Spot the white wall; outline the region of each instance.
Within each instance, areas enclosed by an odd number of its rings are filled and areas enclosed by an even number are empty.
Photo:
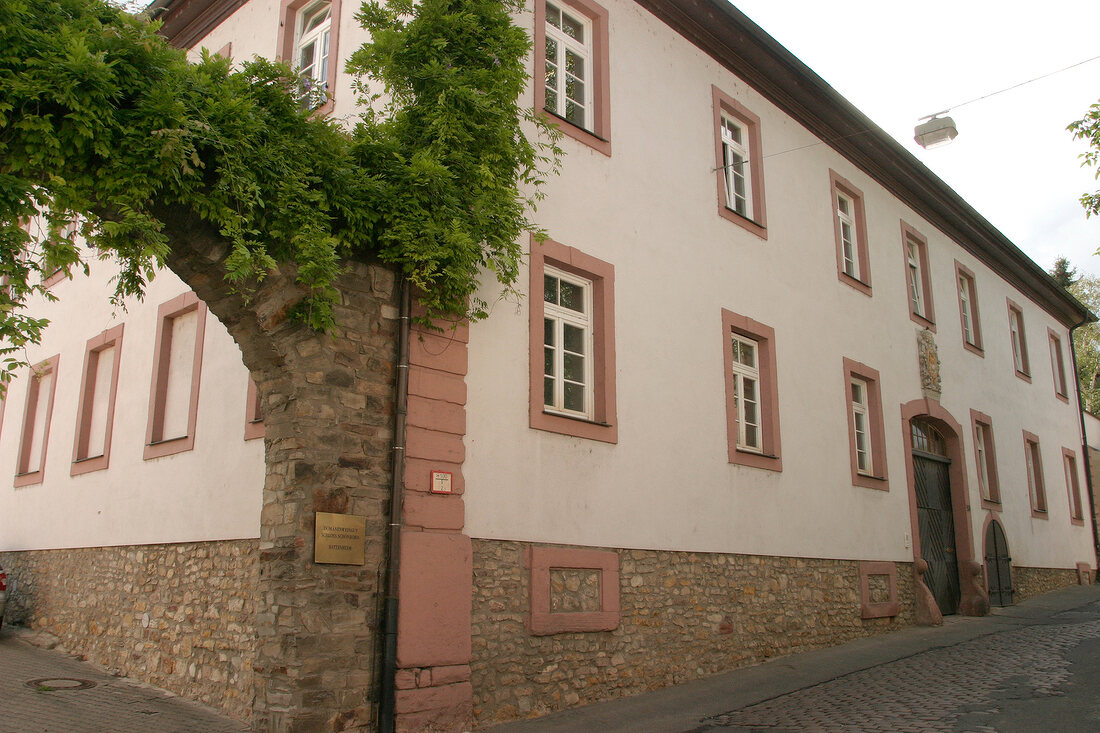
[[[489,319],[471,328],[466,476],[466,529],[472,536],[588,545],[892,560],[912,559],[900,404],[921,397],[916,351],[917,326],[909,319],[899,219],[903,219],[927,237],[944,385],[942,403],[962,425],[977,554],[984,520],[978,496],[969,411],[974,408],[992,416],[1004,502],[1003,521],[1017,564],[1066,567],[1093,558],[1088,528],[1071,527],[1060,450],[1081,445],[1073,395],[1069,406],[1055,399],[1047,349],[1047,326],[1066,329],[834,152],[633,2],[607,0],[610,15],[612,156],[608,158],[566,137],[564,173],[550,184],[536,219],[554,239],[615,265],[618,428],[617,446],[528,428],[528,303],[498,302]],[[775,328],[784,470],[780,473],[727,464],[721,318],[724,307]],[[711,82],[761,116],[769,239],[764,241],[716,215]],[[843,356],[866,363],[881,372],[890,492],[851,486]],[[870,298],[837,281],[828,168],[832,167],[865,193],[874,297]],[[985,348],[984,358],[963,350],[954,269],[956,258],[975,272]],[[1041,436],[1050,520],[1031,520],[1024,471],[1023,428]],[[1032,367],[1031,385],[1014,376],[1009,348],[1006,296],[1023,305]]]
[[[51,288],[61,301],[34,305],[33,315],[51,319],[41,345],[28,349],[26,357],[32,364],[58,353],[60,357],[43,483],[12,488],[28,383],[25,368],[8,389],[0,434],[0,551],[247,538],[258,537],[264,475],[263,440],[243,441],[248,373],[235,342],[212,314],[207,317],[194,450],[147,461],[142,459],[147,425],[158,305],[190,290],[171,272],[161,272],[149,286],[144,303],[130,302],[126,311],[115,310],[108,302],[114,265],[91,258],[91,276],[62,281]],[[120,368],[109,468],[70,477],[85,347],[87,340],[120,323],[125,324],[121,349],[116,350]]]

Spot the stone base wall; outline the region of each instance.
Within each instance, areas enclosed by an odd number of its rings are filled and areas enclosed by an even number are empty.
[[[16,592],[9,597],[6,620],[57,636],[60,648],[123,675],[138,679],[219,709],[235,718],[249,720],[253,703],[253,663],[255,648],[254,602],[257,583],[257,540],[230,541],[12,552],[0,553],[0,564],[17,583]]]
[[[1012,566],[1012,583],[1014,591],[1014,601],[1017,603],[1023,600],[1065,587],[1078,584],[1077,569],[1051,568],[1040,568],[1017,566]]]
[[[757,663],[772,657],[830,645],[911,625],[915,621],[911,563],[897,563],[897,597],[901,611],[893,618],[861,619],[860,563],[856,561],[618,549],[620,622],[614,631],[568,632],[537,636],[528,632],[531,572],[525,567],[525,543],[475,539],[472,631],[474,714],[478,728],[509,720],[539,716],[564,708],[643,692]],[[586,574],[556,576],[551,574],[551,594],[557,593],[556,582],[567,592],[551,601],[551,608],[586,611]]]

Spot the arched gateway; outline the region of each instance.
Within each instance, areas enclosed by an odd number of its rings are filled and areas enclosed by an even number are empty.
[[[960,587],[955,528],[951,493],[950,472],[951,460],[948,456],[945,438],[935,426],[926,420],[918,418],[910,421],[912,453],[921,555],[929,566],[923,578],[934,598],[942,615],[956,614],[960,598]]]
[[[908,456],[907,471],[916,589],[917,616],[920,623],[938,624],[944,615],[959,613],[966,615],[985,615],[988,611],[989,601],[982,583],[982,566],[975,553],[972,534],[961,426],[938,401],[930,398],[911,401],[902,405],[904,438]]]

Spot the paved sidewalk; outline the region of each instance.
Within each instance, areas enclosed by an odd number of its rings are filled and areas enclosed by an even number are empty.
[[[1068,588],[999,610],[984,618],[949,617],[942,627],[917,628],[855,641],[846,645],[779,658],[764,664],[646,694],[565,711],[538,719],[492,727],[490,733],[791,733],[807,731],[873,732],[918,731],[1100,731],[1100,662],[1100,585]]]
[[[249,729],[239,722],[218,714],[205,707],[153,687],[108,674],[101,669],[57,651],[32,646],[26,639],[32,634],[5,626],[0,632],[0,733],[243,733]]]

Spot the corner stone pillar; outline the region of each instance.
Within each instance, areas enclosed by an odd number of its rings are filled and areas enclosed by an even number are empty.
[[[464,449],[468,326],[443,324],[443,334],[414,328],[410,340],[410,362],[404,498],[401,537],[396,690],[396,728],[399,733],[423,732],[458,733],[472,726],[472,688],[470,680],[472,579],[472,544],[464,533],[463,471]],[[432,471],[452,473],[452,494],[432,494],[430,488]]]
[[[379,579],[384,575],[388,510],[392,480],[395,382],[399,323],[397,278],[392,268],[376,262],[349,261],[333,285],[341,298],[334,310],[336,326],[330,333],[318,333],[290,315],[303,298],[293,265],[283,265],[269,273],[247,300],[226,287],[224,261],[229,245],[215,228],[187,208],[175,206],[157,211],[170,238],[167,265],[194,290],[237,342],[260,395],[265,425],[265,482],[263,487],[255,610],[253,730],[273,733],[375,730],[376,722],[381,616]],[[315,512],[347,513],[366,517],[366,552],[363,566],[314,564]]]

